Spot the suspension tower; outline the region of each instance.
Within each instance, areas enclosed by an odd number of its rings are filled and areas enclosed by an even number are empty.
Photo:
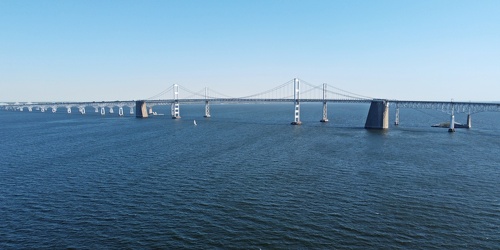
[[[295,78],[294,79],[294,102],[295,106],[294,121],[290,124],[295,125],[300,125],[302,124],[300,120],[300,84],[299,79]]]
[[[326,83],[323,83],[323,118],[319,121],[322,122],[328,122],[327,113],[327,109],[326,94],[326,90],[327,86]]]
[[[179,86],[176,84],[174,84],[173,87],[174,101],[171,106],[171,111],[172,119],[177,119],[181,118],[180,115],[179,98]]]
[[[208,98],[208,89],[209,88],[205,87],[205,113],[204,117],[206,118],[210,118],[211,117],[210,112],[210,108]]]

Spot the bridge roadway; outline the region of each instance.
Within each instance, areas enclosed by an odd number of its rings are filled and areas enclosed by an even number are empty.
[[[285,99],[263,98],[256,98],[252,99],[246,98],[210,98],[208,99],[179,99],[178,101],[181,103],[203,103],[207,101],[215,103],[227,102],[236,103],[259,103],[282,102],[287,102],[292,103],[296,100],[292,98]],[[339,103],[369,103],[373,100],[369,99],[299,99],[300,102],[318,102]],[[177,100],[171,99],[167,99],[163,100],[146,100],[147,103],[159,105],[164,105],[173,103]]]

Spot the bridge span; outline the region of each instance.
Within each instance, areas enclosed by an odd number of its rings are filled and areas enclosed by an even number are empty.
[[[124,107],[127,107],[131,115],[135,114],[139,118],[144,118],[154,114],[153,106],[171,106],[171,118],[180,119],[180,104],[205,103],[205,118],[211,117],[210,104],[217,103],[262,103],[285,102],[294,104],[293,120],[291,124],[298,125],[302,123],[300,119],[300,104],[314,102],[323,104],[323,109],[321,122],[328,122],[328,116],[327,103],[365,103],[370,105],[365,125],[366,129],[389,129],[389,106],[396,108],[394,124],[399,126],[399,117],[400,109],[433,109],[450,114],[449,132],[455,132],[455,113],[468,113],[466,128],[471,128],[471,115],[480,112],[500,112],[500,103],[463,102],[445,101],[425,101],[393,100],[373,98],[356,94],[323,84],[316,86],[296,78],[272,89],[253,95],[237,98],[226,96],[215,91],[210,91],[206,88],[198,92],[194,92],[175,84],[153,97],[141,100],[119,101],[85,102],[26,102],[6,103],[0,104],[0,108],[5,110],[30,111],[36,110],[42,112],[50,111],[55,113],[60,109],[65,109],[67,113],[71,113],[73,108],[77,108],[79,113],[86,114],[88,108],[102,115],[107,113],[114,114],[116,108],[119,116],[124,116]],[[184,97],[180,96],[180,89],[192,95]],[[290,88],[293,84],[292,92],[290,95]],[[169,95],[170,98],[161,98]],[[309,88],[304,89],[304,85]],[[336,91],[328,90],[332,88]]]

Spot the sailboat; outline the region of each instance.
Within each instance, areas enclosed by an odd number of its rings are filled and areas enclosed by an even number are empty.
[[[193,120],[195,127],[197,125],[196,120]]]

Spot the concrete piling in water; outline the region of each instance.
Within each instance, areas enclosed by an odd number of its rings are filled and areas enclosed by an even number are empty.
[[[466,126],[469,130],[472,126],[471,121],[471,114],[469,114],[468,113]]]
[[[365,127],[367,129],[388,129],[389,127],[389,102],[385,100],[373,100],[371,103],[368,115],[366,120]]]
[[[136,101],[136,117],[139,118],[146,118],[148,117],[148,113],[145,101]]]

